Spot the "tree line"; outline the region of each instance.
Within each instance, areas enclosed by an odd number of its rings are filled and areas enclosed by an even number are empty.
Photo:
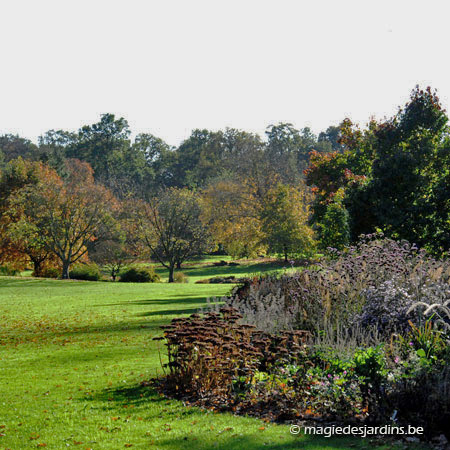
[[[109,266],[113,279],[123,266],[136,259],[151,258],[167,267],[172,282],[174,270],[191,256],[210,251],[223,251],[236,257],[251,257],[272,253],[288,258],[313,255],[318,249],[341,248],[356,240],[360,234],[381,231],[395,239],[406,239],[440,255],[448,251],[450,239],[450,179],[448,118],[435,92],[415,88],[408,103],[391,118],[378,122],[373,120],[362,130],[348,119],[315,137],[307,127],[300,131],[285,123],[268,126],[265,141],[255,134],[233,129],[218,131],[196,130],[175,149],[151,134],[139,134],[132,142],[127,121],[106,113],[98,123],[82,127],[78,132],[50,131],[41,136],[37,145],[21,137],[6,135],[0,137],[0,263],[33,264],[35,274],[40,275],[49,266],[59,267],[63,278],[69,278],[72,263],[91,260]]]
[[[219,176],[241,174],[250,171],[255,177],[270,173],[276,175],[283,182],[292,184],[301,179],[303,170],[307,167],[311,150],[329,152],[340,147],[337,142],[338,128],[332,126],[318,136],[314,135],[309,128],[298,130],[288,123],[267,126],[265,141],[259,135],[231,128],[215,131],[200,129],[193,130],[190,136],[177,147],[172,147],[161,139],[149,133],[140,133],[131,141],[131,131],[125,118],[117,118],[112,114],[104,114],[98,123],[81,127],[77,132],[61,130],[51,130],[39,137],[37,145],[20,136],[8,135],[0,136],[0,167],[18,157],[34,161],[41,161],[54,168],[61,177],[66,177],[65,159],[77,159],[88,163],[93,168],[95,181],[110,189],[119,199],[131,195],[142,198],[147,198],[164,188],[174,187],[196,189],[204,187]]]
[[[146,199],[130,195],[122,198],[115,196],[112,190],[97,182],[92,167],[86,162],[71,158],[64,159],[64,177],[46,163],[19,158],[8,161],[0,176],[0,262],[14,264],[22,269],[32,262],[35,276],[45,276],[47,268],[59,268],[62,278],[70,278],[70,267],[75,263],[92,261],[107,267],[113,279],[124,266],[136,260],[153,259],[169,269],[169,281],[174,281],[174,270],[190,257],[220,248],[235,257],[263,255],[270,251],[283,254],[286,260],[290,254],[309,253],[314,246],[313,232],[308,223],[309,213],[304,188],[289,186],[274,180],[263,194],[248,178],[236,179],[221,178],[201,190],[173,187],[163,188]]]

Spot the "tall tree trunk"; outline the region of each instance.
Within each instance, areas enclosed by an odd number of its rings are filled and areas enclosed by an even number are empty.
[[[69,275],[70,261],[63,261],[62,276],[63,279],[68,279],[70,278]]]
[[[33,276],[38,277],[41,275],[41,267],[42,261],[38,259],[34,259],[36,260],[33,260]]]
[[[285,262],[288,262],[288,255],[287,248],[285,245],[284,250]]]
[[[175,282],[174,281],[174,264],[171,264],[169,268],[169,281],[168,279],[169,283]]]

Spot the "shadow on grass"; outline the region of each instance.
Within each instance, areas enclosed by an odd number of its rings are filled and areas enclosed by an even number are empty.
[[[183,437],[162,440],[158,440],[158,448],[174,450],[206,449],[225,450],[258,450],[262,449],[273,450],[298,450],[302,449],[317,450],[338,450],[380,448],[379,446],[373,446],[369,447],[370,444],[358,438],[327,438],[310,435],[299,435],[295,437],[289,435],[289,431],[287,429],[284,436],[282,435],[278,438],[280,442],[278,443],[269,442],[275,439],[271,436],[266,438],[257,436],[239,436],[232,431],[227,431],[232,435],[227,438],[220,438],[211,446],[211,438],[204,437],[200,434],[194,435],[187,435]],[[399,447],[385,446],[381,448],[397,448]]]
[[[301,434],[294,436],[289,433],[289,427],[280,426],[279,430],[270,433],[259,426],[252,434],[242,435],[241,430],[223,426],[224,420],[219,420],[216,426],[213,419],[213,425],[207,430],[201,428],[197,431],[194,427],[173,437],[162,438],[162,435],[155,431],[155,435],[159,434],[156,447],[173,450],[209,449],[226,450],[257,449],[288,450],[307,449],[312,450],[334,450],[380,448],[389,449],[400,448],[388,442],[363,440],[357,437],[347,437],[343,436],[327,438],[323,436]],[[145,421],[164,418],[167,422],[188,419],[202,411],[195,407],[189,408],[182,406],[180,402],[162,396],[152,387],[139,384],[125,387],[117,387],[104,389],[94,394],[79,399],[84,402],[100,402],[104,405],[97,408],[116,410],[121,407],[126,407],[127,414],[143,414],[142,408],[145,408]]]
[[[176,316],[184,314],[193,314],[198,311],[198,308],[189,308],[189,309],[167,310],[152,311],[140,313],[137,314],[137,316],[142,317],[165,316],[167,316],[176,315]]]
[[[241,275],[244,276],[256,276],[262,273],[265,273],[273,271],[277,271],[284,268],[289,268],[289,264],[282,262],[271,262],[259,263],[255,264],[232,266],[221,266],[209,265],[197,267],[185,267],[180,270],[188,276],[202,277],[206,278],[216,276]],[[156,271],[162,275],[167,272],[167,271],[160,268]]]
[[[83,401],[92,401],[111,402],[121,404],[132,405],[137,406],[148,402],[157,403],[163,403],[168,402],[168,399],[158,394],[156,390],[152,387],[138,384],[140,385],[135,385],[124,387],[107,388],[98,392],[95,394],[82,398]]]
[[[219,298],[214,296],[186,296],[186,294],[172,294],[171,298],[159,299],[142,299],[138,300],[126,301],[116,303],[97,305],[92,305],[100,307],[109,306],[126,306],[137,305],[141,306],[143,305],[148,306],[152,305],[193,304],[204,304],[208,298]]]

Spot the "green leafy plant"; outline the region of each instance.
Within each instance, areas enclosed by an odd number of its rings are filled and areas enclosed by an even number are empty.
[[[437,360],[447,348],[445,340],[443,338],[443,332],[433,327],[432,318],[428,318],[423,325],[417,326],[410,321],[411,330],[407,337],[408,344],[416,350],[417,355],[422,358]]]
[[[41,272],[39,276],[43,278],[59,278],[61,271],[59,268],[53,267],[45,267]]]
[[[97,281],[101,279],[101,273],[99,268],[97,264],[91,263],[93,264],[80,264],[74,265],[70,272],[70,277],[74,279],[80,280],[93,281]]]
[[[20,270],[17,268],[16,268],[14,264],[8,263],[4,263],[4,264],[0,266],[0,275],[9,276],[17,276],[19,273],[20,275]]]
[[[386,358],[383,346],[382,344],[375,347],[370,347],[366,349],[357,350],[354,356],[353,362],[355,375],[359,377],[361,384],[361,391],[367,407],[371,420],[376,421],[383,417],[383,390],[387,377],[388,371],[386,365]]]
[[[189,277],[182,272],[177,271],[174,275],[174,282],[177,283],[188,283],[189,279]]]
[[[120,277],[119,282],[159,282],[160,278],[158,274],[156,274],[153,267],[146,268],[132,267],[123,272]]]

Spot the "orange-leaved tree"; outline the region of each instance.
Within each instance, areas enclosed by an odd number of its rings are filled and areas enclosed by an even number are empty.
[[[44,265],[54,262],[54,258],[50,251],[43,246],[40,237],[24,218],[23,208],[16,202],[18,193],[25,188],[31,189],[41,183],[52,183],[59,178],[52,169],[40,162],[34,162],[17,158],[7,164],[0,177],[0,261],[12,263],[18,268],[24,268],[30,261],[34,267],[34,274],[39,276]]]
[[[64,180],[55,176],[50,183],[41,181],[35,185],[28,185],[18,191],[13,203],[15,207],[23,211],[22,220],[24,224],[24,235],[35,235],[44,249],[56,255],[60,261],[62,268],[62,278],[69,278],[70,265],[79,260],[87,253],[89,246],[101,239],[108,231],[114,220],[113,211],[116,204],[114,197],[105,187],[95,184],[91,167],[86,163],[76,160],[67,160],[68,177]]]

